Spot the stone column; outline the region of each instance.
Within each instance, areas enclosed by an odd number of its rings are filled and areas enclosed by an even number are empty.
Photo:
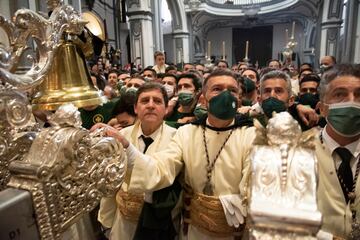
[[[355,26],[356,31],[353,49],[354,49],[354,53],[353,62],[359,64],[360,62],[360,22],[359,24],[360,18],[360,0],[358,0],[357,3],[357,14],[356,21],[353,23],[356,23],[356,28]]]
[[[342,20],[343,0],[324,0],[323,7],[323,12],[321,24],[321,36],[320,53],[320,57],[327,55],[333,55],[339,60],[340,56],[339,52],[340,50],[339,46],[340,32],[341,25],[343,21]]]
[[[360,52],[353,51],[356,46],[356,38],[359,38],[359,32],[357,32],[357,28],[360,28],[356,25],[359,25],[359,8],[360,2],[359,0],[357,1],[348,1],[347,4],[346,12],[345,27],[345,35],[344,39],[343,46],[344,51],[342,55],[342,62],[348,62],[346,63],[354,62],[356,53],[358,56]]]
[[[161,23],[161,0],[152,0],[154,1],[153,8],[154,15],[153,16],[153,20],[154,38],[154,43],[155,51],[157,50],[162,51],[164,50],[163,35],[163,33]]]
[[[129,18],[130,28],[130,40],[131,56],[131,60],[133,63],[136,58],[137,60],[137,64],[141,63],[143,67],[155,64],[154,63],[153,55],[155,50],[154,48],[153,21],[153,15],[152,10],[151,1],[141,0],[131,0],[127,2],[128,9],[127,14]]]
[[[175,49],[175,55],[174,53],[175,59],[175,63],[181,63],[181,62],[185,63],[189,62],[189,38],[189,33],[185,32],[178,32],[174,31],[173,34],[174,43]]]

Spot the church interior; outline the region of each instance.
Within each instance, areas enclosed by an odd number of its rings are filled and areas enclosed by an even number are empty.
[[[358,175],[360,170],[360,0],[0,0],[0,239],[86,239],[90,240],[125,239],[302,239],[360,239],[360,200]],[[342,95],[347,88],[348,101],[326,102],[337,80]],[[342,175],[344,159],[335,149],[346,146],[350,151],[346,174]],[[337,148],[327,146],[329,137],[336,136],[345,143]],[[330,167],[323,163],[324,156],[335,159]],[[327,135],[326,129],[334,130]],[[324,150],[326,145],[332,152]]]

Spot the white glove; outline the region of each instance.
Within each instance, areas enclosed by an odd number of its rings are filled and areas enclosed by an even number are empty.
[[[333,235],[330,233],[326,232],[322,230],[320,230],[317,234],[316,236],[318,240],[331,240],[333,239]]]
[[[240,225],[244,223],[244,219],[247,215],[245,206],[243,206],[241,198],[239,194],[232,194],[228,195],[224,195],[218,197],[223,207],[227,222],[229,226],[239,227]]]

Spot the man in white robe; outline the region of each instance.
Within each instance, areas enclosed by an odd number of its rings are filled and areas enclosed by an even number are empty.
[[[190,124],[179,128],[173,139],[169,143],[164,151],[158,152],[149,156],[143,154],[127,141],[125,137],[110,128],[106,129],[106,134],[119,140],[127,150],[129,165],[133,165],[130,190],[139,191],[154,191],[171,185],[180,171],[184,168],[185,179],[191,204],[187,206],[190,212],[189,226],[187,235],[188,239],[232,239],[241,237],[244,226],[244,219],[246,215],[247,185],[250,168],[250,164],[247,157],[255,134],[254,129],[247,126],[252,124],[248,119],[235,117],[240,95],[240,86],[235,75],[229,71],[216,70],[204,81],[203,92],[208,110],[208,116],[195,124]],[[99,125],[93,128],[103,127]]]
[[[166,112],[166,108],[168,100],[165,89],[159,84],[150,83],[140,87],[137,93],[137,97],[135,107],[135,112],[138,117],[138,121],[132,126],[125,128],[120,131],[138,150],[146,154],[150,154],[165,149],[176,131],[176,129],[170,127],[165,124],[163,120]],[[131,169],[127,174],[126,179],[116,196],[111,198],[102,198],[98,218],[104,227],[111,228],[110,239],[133,239],[144,199],[144,192],[136,194],[129,192],[129,185],[130,177],[134,177],[136,173],[131,175]],[[149,192],[145,194],[145,201],[151,203],[153,197]],[[149,146],[146,146],[149,138],[153,141]],[[140,175],[149,174],[147,170]]]

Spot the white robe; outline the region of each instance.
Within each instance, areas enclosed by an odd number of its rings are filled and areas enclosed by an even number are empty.
[[[128,220],[123,217],[119,210],[114,196],[110,198],[103,198],[100,203],[100,208],[98,218],[102,225],[111,229],[110,235],[110,239],[115,240],[129,240],[133,239],[137,225],[137,223]],[[166,148],[171,139],[175,133],[176,129],[170,127],[163,123],[160,127],[159,131],[153,142],[149,147],[145,153],[149,154]],[[139,121],[134,125],[121,130],[121,134],[127,138],[135,147],[139,148],[139,140],[138,142],[139,131],[141,131]],[[131,170],[127,172],[126,179],[121,187],[122,191],[129,192],[129,178],[136,176],[137,173],[131,173]],[[144,175],[150,172],[147,170],[138,174]],[[140,194],[144,194],[143,190]]]
[[[203,138],[203,132],[201,126],[189,124],[179,128],[174,137],[165,150],[151,155],[151,157],[138,154],[135,161],[130,184],[130,189],[136,191],[154,191],[171,185],[182,168],[185,168],[185,183],[189,185],[195,192],[202,192],[206,182],[207,170],[206,172],[207,162]],[[233,194],[239,194],[244,198],[247,194],[247,184],[250,171],[250,163],[248,157],[251,145],[255,136],[255,128],[239,127],[231,135],[215,163],[211,178],[213,186],[214,196]],[[206,128],[206,140],[210,162],[214,159],[231,130],[223,131],[216,131]],[[233,239],[233,237],[223,238],[215,238],[203,233],[190,224],[187,239]],[[150,174],[141,174],[147,172]]]

